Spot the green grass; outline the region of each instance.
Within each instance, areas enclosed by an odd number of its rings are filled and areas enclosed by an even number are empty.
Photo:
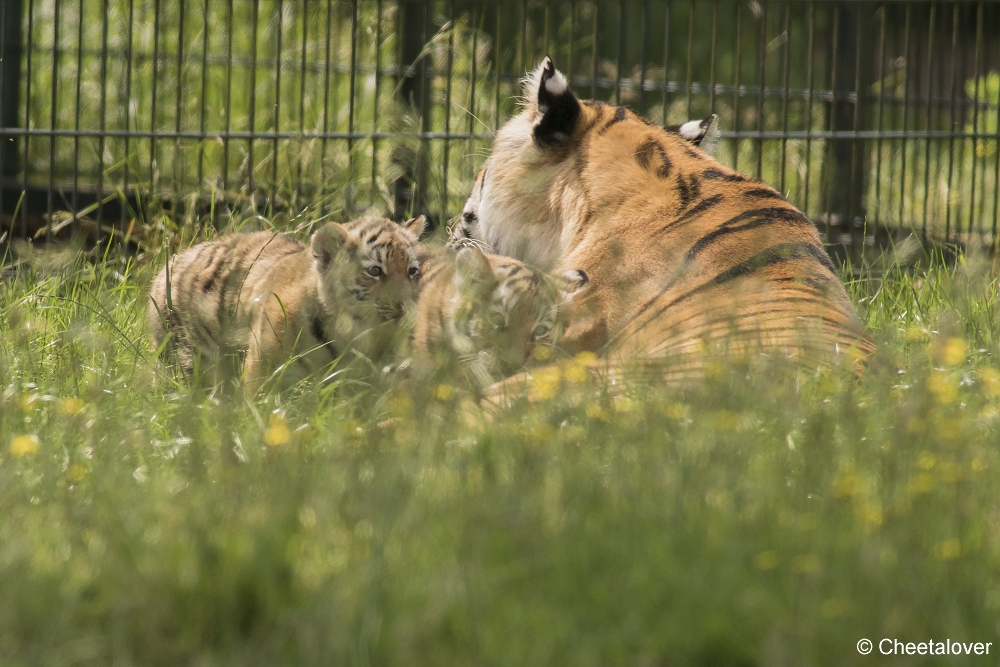
[[[537,664],[742,665],[868,664],[885,658],[857,654],[858,639],[994,641],[1000,600],[1000,490],[997,271],[986,259],[964,258],[951,267],[931,256],[912,274],[888,259],[884,278],[849,282],[850,292],[881,347],[861,379],[844,370],[806,371],[769,364],[719,366],[703,384],[683,390],[633,383],[616,399],[594,386],[575,404],[557,397],[535,406],[517,405],[485,420],[458,383],[451,390],[380,380],[365,384],[302,387],[252,398],[193,387],[156,362],[144,329],[144,290],[161,257],[131,260],[104,251],[35,254],[0,286],[0,658],[3,665],[533,665]]]

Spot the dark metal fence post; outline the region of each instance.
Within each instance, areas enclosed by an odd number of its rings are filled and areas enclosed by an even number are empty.
[[[0,5],[0,63],[0,127],[11,128],[18,126],[20,103],[20,75],[22,47],[22,30],[23,0],[1,0]],[[19,163],[16,136],[2,136],[0,150],[0,213],[6,208],[13,210],[13,202],[5,200],[4,188],[17,177]]]
[[[400,83],[398,87],[400,103],[414,114],[414,125],[411,129],[425,134],[430,131],[430,85],[427,74],[427,57],[421,57],[421,53],[428,39],[432,7],[430,0],[402,0],[399,5],[398,18],[398,38],[400,43],[399,64]],[[395,215],[400,218],[411,215],[426,214],[427,154],[427,141],[422,137],[416,147],[407,143],[397,144],[393,151],[393,160],[402,172],[394,184]]]
[[[837,42],[835,46],[836,79],[833,83],[833,100],[830,106],[831,129],[838,133],[855,132],[864,127],[865,102],[872,83],[876,64],[874,30],[875,8],[870,2],[844,4],[835,10],[839,13]],[[865,204],[869,156],[866,144],[856,138],[831,139],[829,143],[830,207],[826,215],[834,216],[841,231],[851,235],[852,245],[863,244],[863,225],[866,215]]]

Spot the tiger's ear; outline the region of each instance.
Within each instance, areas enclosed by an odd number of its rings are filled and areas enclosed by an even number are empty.
[[[423,214],[409,220],[399,223],[399,226],[410,233],[416,238],[420,237],[424,231],[427,223],[427,219]]]
[[[681,137],[693,145],[700,147],[712,155],[718,136],[718,114],[712,114],[702,120],[692,120],[677,126],[668,126],[666,130],[678,133]]]
[[[334,256],[341,250],[348,240],[348,234],[345,228],[337,223],[328,223],[315,232],[310,240],[317,271],[324,272],[328,268]]]
[[[585,287],[589,282],[589,277],[586,272],[581,269],[575,269],[564,272],[561,276],[560,292],[565,302],[573,299],[577,293]]]
[[[495,282],[493,271],[488,259],[479,249],[473,246],[466,246],[459,251],[456,257],[456,284],[461,293],[480,293],[493,286]]]
[[[573,133],[578,123],[581,112],[580,103],[569,87],[568,83],[563,74],[556,70],[550,58],[546,57],[529,77],[527,85],[527,98],[535,101],[536,113],[533,130],[533,139],[544,146],[556,146],[566,141]]]

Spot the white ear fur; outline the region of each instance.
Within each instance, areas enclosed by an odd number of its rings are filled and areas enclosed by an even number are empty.
[[[560,290],[565,300],[570,300],[589,283],[589,278],[586,272],[581,269],[575,269],[563,272],[562,277],[565,282],[561,287]]]
[[[345,228],[337,223],[328,223],[315,232],[311,238],[311,245],[317,270],[321,272],[325,271],[334,257],[341,249],[348,240],[348,234]]]
[[[694,141],[700,139],[702,130],[702,121],[692,120],[681,125],[679,129],[679,134],[685,139],[689,141]]]

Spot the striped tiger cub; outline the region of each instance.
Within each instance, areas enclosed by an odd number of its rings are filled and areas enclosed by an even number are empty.
[[[531,357],[549,357],[549,352],[538,348],[553,348],[559,343],[566,321],[567,305],[588,282],[586,272],[573,269],[562,274],[547,274],[512,258],[485,254],[474,246],[467,245],[459,249],[437,248],[425,262],[421,293],[415,311],[416,317],[410,343],[415,354],[441,368],[456,360],[482,387],[521,369]]]
[[[812,222],[774,189],[722,166],[690,141],[698,133],[690,123],[670,130],[656,126],[623,107],[578,100],[548,57],[526,79],[523,109],[497,132],[492,153],[478,175],[454,234],[549,271],[582,267],[594,284],[573,306],[564,338],[567,344],[640,363],[671,360],[673,369],[691,368],[697,376],[705,351],[722,347],[741,353],[756,350],[825,363],[852,349],[850,356],[862,357],[874,349]]]
[[[168,346],[175,351],[184,370],[190,373],[199,354],[213,362],[224,356],[237,360],[245,356],[242,370],[249,390],[254,390],[284,362],[294,360],[285,368],[285,379],[297,379],[329,365],[350,349],[375,359],[394,347],[399,320],[418,295],[420,266],[415,247],[426,222],[422,216],[400,224],[381,218],[365,218],[344,224],[328,223],[314,233],[308,246],[285,234],[268,232],[231,234],[193,247],[173,257],[153,281],[150,294],[149,318],[154,341],[158,349],[169,335]]]

